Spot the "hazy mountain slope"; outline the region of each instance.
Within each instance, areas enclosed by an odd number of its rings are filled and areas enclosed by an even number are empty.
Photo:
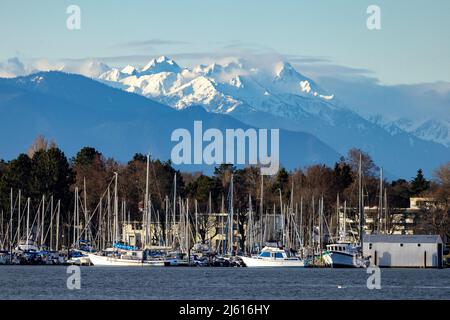
[[[209,113],[201,108],[192,107],[179,111],[138,95],[118,90],[82,76],[57,72],[42,73],[11,79],[0,79],[0,135],[5,138],[0,139],[0,158],[11,159],[21,152],[25,152],[32,141],[38,134],[43,134],[48,138],[55,138],[58,145],[70,156],[74,155],[80,148],[87,145],[96,147],[107,156],[113,156],[122,161],[128,161],[135,152],[151,152],[154,157],[164,160],[170,158],[170,152],[175,143],[170,141],[171,132],[178,128],[186,128],[192,132],[194,120],[202,120],[204,129],[213,128],[224,130],[228,128],[239,128],[246,129],[250,127],[229,116]],[[339,158],[339,154],[331,148],[310,134],[280,130],[280,153],[281,163],[290,169],[315,163],[331,164]],[[213,167],[204,165],[180,167],[186,170],[203,170],[211,174]]]

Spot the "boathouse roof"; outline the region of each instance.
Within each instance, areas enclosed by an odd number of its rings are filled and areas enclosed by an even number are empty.
[[[440,235],[364,235],[364,243],[375,243],[379,242],[388,243],[442,243],[442,239],[441,239]]]

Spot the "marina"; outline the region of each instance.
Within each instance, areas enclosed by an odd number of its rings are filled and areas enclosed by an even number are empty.
[[[381,172],[376,229],[367,234],[365,213],[362,162],[360,154],[358,177],[357,207],[350,211],[345,200],[342,204],[337,194],[335,214],[326,216],[324,210],[324,197],[312,198],[308,212],[304,212],[304,199],[300,197],[300,205],[294,202],[294,188],[292,184],[287,204],[279,189],[279,207],[274,202],[273,209],[265,209],[263,179],[261,174],[260,183],[259,208],[254,211],[252,197],[249,193],[247,209],[243,212],[235,211],[235,194],[234,175],[231,173],[226,204],[222,195],[220,213],[212,213],[212,199],[210,190],[206,212],[201,212],[197,199],[183,198],[177,191],[177,172],[173,178],[173,188],[172,201],[166,194],[161,211],[155,209],[149,192],[150,156],[146,156],[145,183],[143,205],[140,209],[142,221],[131,221],[126,200],[122,200],[119,209],[119,176],[116,171],[93,211],[88,210],[86,181],[84,177],[82,192],[75,186],[74,193],[73,211],[69,212],[70,220],[61,225],[61,204],[51,195],[49,200],[44,194],[33,208],[31,198],[22,199],[21,189],[15,194],[11,188],[9,222],[2,213],[0,265],[79,265],[99,267],[223,267],[276,268],[280,267],[301,268],[366,268],[370,266],[393,267],[442,268],[446,266],[443,241],[439,235],[403,235],[388,233],[386,197]]]
[[[381,314],[406,320],[426,309],[432,318],[447,318],[450,297],[450,58],[450,1],[322,1],[204,1],[23,1],[1,0],[0,25],[5,30],[0,51],[0,306],[28,317],[51,313],[78,317],[123,318],[202,319],[283,320],[306,317],[364,317]]]

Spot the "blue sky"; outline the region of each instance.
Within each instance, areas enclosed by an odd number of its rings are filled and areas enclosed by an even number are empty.
[[[13,1],[1,0],[0,8],[0,62],[12,57],[17,57],[22,61],[44,58],[53,60],[95,58],[103,60],[112,65],[121,65],[130,62],[142,63],[150,58],[163,54],[175,57],[183,65],[195,64],[231,52],[269,52],[280,55],[301,65],[321,64],[327,66],[329,71],[365,73],[377,78],[383,83],[390,84],[450,81],[450,0],[401,0],[389,1],[373,0],[271,1],[243,0],[212,1],[208,0],[172,1],[133,1],[103,0],[89,1],[73,0]],[[81,30],[69,31],[66,27],[66,7],[72,3],[81,7]],[[366,27],[367,7],[372,4],[380,5],[382,29],[378,31],[369,31]]]

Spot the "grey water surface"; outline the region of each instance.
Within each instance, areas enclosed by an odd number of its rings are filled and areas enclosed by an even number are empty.
[[[263,300],[292,299],[298,300],[305,299],[450,299],[450,269],[381,269],[380,279],[381,289],[368,289],[367,282],[370,275],[365,269],[319,269],[297,268],[212,268],[160,267],[80,267],[81,289],[68,290],[67,282],[72,273],[67,273],[67,266],[0,266],[0,299],[151,299],[207,299],[218,300],[259,299]]]

